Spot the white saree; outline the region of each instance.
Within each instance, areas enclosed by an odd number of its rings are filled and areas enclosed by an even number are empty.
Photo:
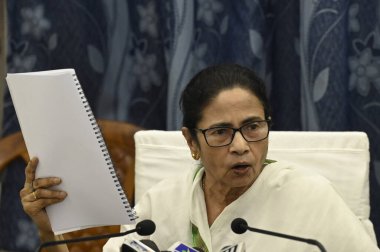
[[[152,188],[138,203],[135,209],[140,218],[136,220],[151,219],[157,224],[156,232],[149,237],[141,237],[137,235],[110,239],[104,247],[104,251],[108,252],[115,251],[119,252],[121,244],[127,239],[138,239],[148,238],[154,241],[161,250],[166,250],[174,243],[178,241],[194,246],[206,245],[208,251],[218,252],[225,246],[243,243],[247,251],[282,251],[301,252],[320,251],[317,247],[304,243],[247,231],[243,234],[234,234],[230,227],[233,219],[239,217],[245,219],[249,226],[296,236],[318,240],[330,252],[357,252],[362,251],[371,252],[380,251],[376,244],[366,232],[361,222],[349,209],[329,182],[325,178],[310,172],[297,170],[278,162],[266,166],[255,182],[243,195],[226,207],[209,228],[207,219],[204,195],[200,185],[200,180],[204,171],[203,167],[198,173],[194,171],[185,177],[167,179]],[[130,227],[122,226],[122,231]]]

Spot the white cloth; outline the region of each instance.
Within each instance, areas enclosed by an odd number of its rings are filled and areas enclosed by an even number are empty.
[[[203,169],[195,175],[193,171],[185,177],[168,179],[161,182],[146,193],[136,207],[136,211],[139,216],[139,220],[151,219],[156,223],[157,229],[149,238],[155,242],[162,251],[168,248],[175,242],[179,241],[192,245],[191,223],[196,225],[203,240],[207,246],[209,251],[220,251],[223,246],[244,242],[247,251],[290,251],[301,252],[320,251],[316,246],[248,231],[240,235],[233,233],[230,227],[231,221],[238,216],[247,220],[249,226],[316,240],[322,243],[328,252],[337,252],[380,251],[375,243],[365,231],[360,221],[349,209],[328,181],[324,178],[309,171],[301,171],[277,162],[266,166],[256,181],[243,195],[226,207],[209,228],[207,219],[204,195],[200,185]],[[118,251],[125,238],[124,237],[110,239],[104,247],[105,252]],[[127,239],[144,239],[136,235],[131,235]],[[129,228],[122,225],[122,230]]]

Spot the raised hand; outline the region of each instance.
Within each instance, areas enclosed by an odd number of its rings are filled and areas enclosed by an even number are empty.
[[[35,173],[37,168],[38,162],[38,158],[32,158],[25,169],[25,173],[26,177],[24,186],[20,192],[20,196],[24,211],[31,217],[33,221],[37,226],[39,230],[41,239],[43,240],[47,239],[48,240],[52,237],[53,233],[45,208],[50,205],[63,201],[66,197],[68,193],[51,189],[51,187],[55,186],[61,183],[61,179],[56,177],[36,178]]]

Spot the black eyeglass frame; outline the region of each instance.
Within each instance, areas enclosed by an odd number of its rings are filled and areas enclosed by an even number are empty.
[[[217,148],[218,147],[224,147],[229,145],[233,142],[236,132],[240,132],[240,133],[244,139],[248,142],[258,142],[268,138],[271,125],[271,118],[269,117],[268,119],[262,120],[258,120],[250,122],[247,123],[238,128],[236,128],[225,126],[220,126],[203,129],[199,128],[194,128],[195,130],[200,131],[203,135],[206,142],[208,146]],[[209,143],[206,136],[206,132],[211,129],[232,129],[233,131],[230,142],[227,144],[215,146],[209,144]],[[257,122],[266,122],[268,127],[268,130],[266,135],[264,138],[257,140],[247,140],[242,131],[241,130],[248,125],[255,123]]]

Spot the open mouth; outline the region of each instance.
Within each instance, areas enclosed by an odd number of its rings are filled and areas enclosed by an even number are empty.
[[[238,176],[245,176],[249,171],[249,169],[251,166],[247,164],[237,164],[232,167],[232,169],[233,173]]]
[[[237,170],[243,170],[248,168],[250,166],[247,164],[236,164],[238,165],[234,165],[232,168],[232,169]]]

